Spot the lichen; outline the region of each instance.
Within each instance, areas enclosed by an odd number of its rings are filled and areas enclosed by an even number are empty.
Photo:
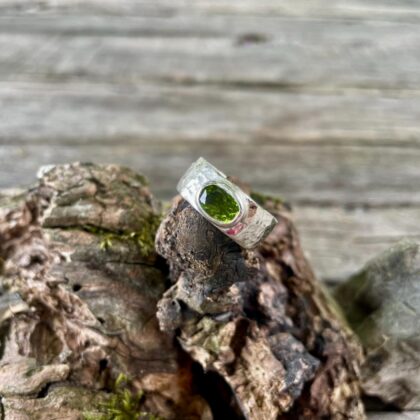
[[[142,391],[138,392],[132,392],[132,382],[127,376],[121,373],[117,378],[113,387],[113,391],[107,399],[99,404],[97,411],[93,412],[87,412],[83,413],[83,420],[136,420],[140,419],[145,420],[164,420],[163,418],[152,413],[144,411],[144,394]]]

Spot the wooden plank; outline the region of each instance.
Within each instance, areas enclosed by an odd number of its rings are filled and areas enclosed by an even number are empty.
[[[138,141],[126,143],[117,139],[113,145],[106,145],[93,141],[85,145],[30,144],[20,145],[6,145],[0,149],[0,187],[9,187],[29,182],[40,165],[49,163],[93,159],[98,162],[113,162],[125,164],[143,172],[151,179],[153,188],[158,196],[167,197],[172,195],[177,181],[192,161],[202,155],[226,172],[238,176],[259,190],[285,197],[293,204],[327,206],[401,207],[407,205],[420,205],[420,168],[418,164],[420,157],[420,149],[387,147],[379,151],[376,147],[304,145],[298,147],[289,145],[218,142],[180,142]]]
[[[376,19],[405,20],[412,20],[420,17],[418,3],[408,0],[401,0],[397,2],[392,2],[385,0],[337,0],[327,3],[321,0],[313,0],[309,2],[302,0],[284,0],[280,2],[273,0],[243,0],[236,2],[225,0],[200,1],[196,0],[139,0],[135,1],[125,0],[63,0],[59,2],[52,0],[46,0],[38,4],[30,0],[3,0],[0,5],[0,9],[4,14],[11,13],[30,13],[34,15],[60,11],[65,12],[73,11],[85,15],[89,13],[113,15],[144,16],[145,14],[171,16],[183,10],[206,14],[267,15],[302,17],[321,17],[375,20]]]
[[[4,80],[64,80],[69,78],[135,82],[148,81],[194,84],[234,84],[243,87],[264,86],[271,89],[291,89],[300,90],[365,89],[374,94],[382,89],[403,91],[410,95],[417,94],[420,86],[419,56],[420,33],[413,23],[384,21],[301,19],[271,16],[193,13],[184,7],[164,17],[101,16],[72,14],[74,9],[56,14],[42,14],[35,19],[31,16],[2,16],[0,20],[0,58],[2,65],[0,77]]]
[[[260,89],[246,90],[234,88],[207,86],[175,86],[127,83],[118,84],[80,81],[49,83],[31,81],[25,82],[4,82],[0,83],[0,101],[2,108],[2,117],[0,121],[0,144],[37,143],[58,143],[77,144],[88,143],[94,139],[103,143],[111,143],[120,139],[179,140],[209,141],[221,139],[232,142],[243,142],[294,144],[340,144],[390,146],[411,146],[420,144],[420,96],[384,94],[380,96],[367,94],[357,90],[344,95],[332,91],[321,94],[308,92],[278,92]]]

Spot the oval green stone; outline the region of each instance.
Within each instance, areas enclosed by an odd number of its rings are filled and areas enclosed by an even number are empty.
[[[233,196],[221,187],[215,184],[210,184],[202,189],[199,196],[199,203],[202,209],[210,216],[214,219],[222,223],[231,223],[239,213],[240,209],[239,204]]]

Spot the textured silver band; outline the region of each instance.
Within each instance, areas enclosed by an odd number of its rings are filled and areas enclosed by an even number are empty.
[[[183,198],[189,202],[192,207],[221,231],[244,248],[253,248],[269,234],[278,221],[268,212],[261,207],[238,187],[227,179],[226,175],[212,165],[203,158],[199,158],[188,169],[178,183],[177,189]],[[235,198],[240,208],[239,213],[231,223],[225,224],[219,222],[211,217],[203,210],[198,201],[198,198],[203,188],[210,184],[215,184],[221,187]]]

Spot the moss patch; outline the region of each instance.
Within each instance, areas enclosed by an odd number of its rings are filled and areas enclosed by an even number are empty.
[[[140,230],[134,231],[113,232],[99,227],[87,225],[83,226],[83,230],[101,237],[100,238],[100,248],[105,251],[112,248],[113,244],[116,242],[131,242],[137,247],[142,255],[146,256],[154,251],[154,244],[156,233],[161,221],[162,217],[161,215],[152,215],[147,219],[145,220]]]
[[[120,374],[116,380],[113,388],[113,392],[107,400],[102,402],[99,406],[97,412],[86,412],[82,415],[84,420],[136,420],[140,419],[145,420],[164,420],[163,418],[151,413],[144,411],[144,392],[138,392],[136,393],[132,391],[132,384],[125,374]]]
[[[263,206],[270,202],[274,203],[276,205],[284,204],[284,201],[279,197],[275,197],[268,195],[260,193],[255,192],[251,192],[250,196],[256,203],[262,206]]]

